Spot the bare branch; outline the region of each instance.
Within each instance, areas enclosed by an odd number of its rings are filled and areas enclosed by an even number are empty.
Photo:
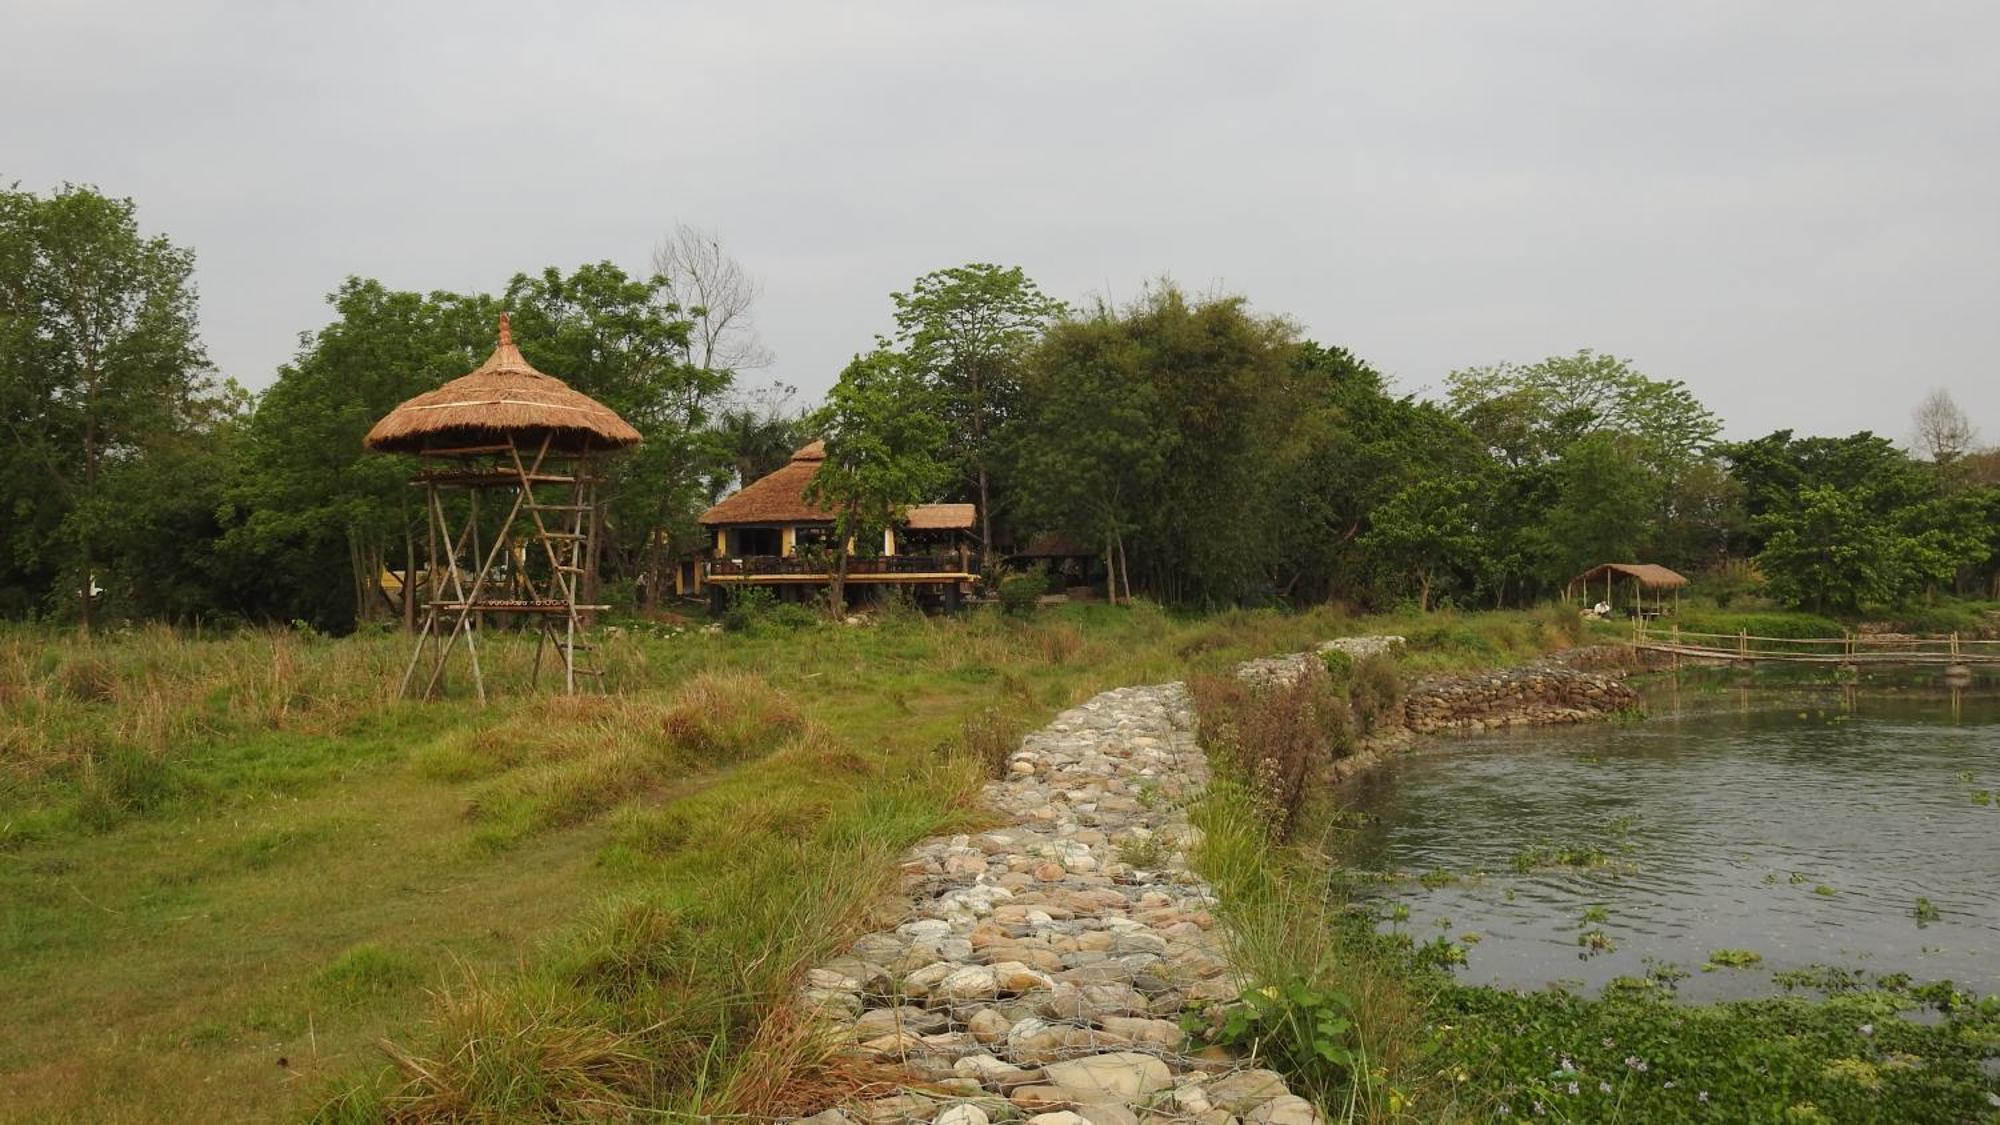
[[[1977,435],[1971,420],[1945,390],[1933,390],[1913,413],[1913,446],[1918,453],[1937,465],[1947,465],[1973,451]]]
[[[695,324],[691,342],[694,363],[708,370],[745,371],[769,366],[774,358],[758,337],[752,318],[753,308],[762,291],[761,284],[722,248],[718,234],[677,222],[672,233],[656,248],[653,257],[654,272],[666,279],[669,296]]]

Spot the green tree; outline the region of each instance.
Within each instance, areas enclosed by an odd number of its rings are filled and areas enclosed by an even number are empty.
[[[1406,575],[1416,588],[1420,609],[1429,611],[1433,591],[1449,574],[1476,569],[1482,536],[1476,514],[1480,499],[1477,483],[1469,479],[1435,476],[1420,478],[1405,486],[1371,514],[1371,528],[1362,541],[1368,547],[1379,552]]]
[[[1796,504],[1762,517],[1765,546],[1756,558],[1772,594],[1784,602],[1816,611],[1857,611],[1863,604],[1891,599],[1905,582],[1907,565],[1900,539],[1868,506],[1863,497],[1831,485],[1812,485],[1801,490]]]
[[[1718,435],[1721,424],[1679,381],[1649,379],[1627,360],[1583,349],[1572,356],[1553,356],[1531,365],[1502,364],[1453,372],[1446,378],[1447,402],[1503,458],[1514,463],[1556,459],[1574,440],[1600,431],[1624,436],[1635,442],[1641,460],[1659,472],[1696,460]]]
[[[1468,428],[1436,405],[1407,396],[1392,397],[1382,376],[1347,350],[1306,341],[1295,348],[1278,425],[1262,444],[1269,471],[1268,541],[1273,587],[1281,598],[1311,601],[1341,595],[1365,601],[1381,601],[1385,583],[1400,583],[1403,575],[1385,568],[1358,541],[1370,530],[1373,511],[1418,477],[1442,474],[1479,475],[1487,465],[1483,448]]]
[[[225,546],[250,579],[248,598],[253,615],[280,620],[303,619],[323,629],[345,631],[359,620],[391,610],[376,580],[385,563],[406,569],[416,559],[424,514],[408,483],[415,466],[413,458],[367,453],[361,443],[368,429],[402,402],[472,370],[491,350],[500,306],[490,296],[392,291],[377,281],[351,278],[327,298],[336,319],[318,332],[302,334],[298,353],[258,401],[242,442],[240,474],[230,493]]]
[[[729,477],[719,484],[724,488],[733,482],[740,487],[780,469],[805,440],[800,418],[771,403],[759,404],[752,402],[724,408],[718,412],[712,426]]]
[[[810,423],[825,443],[825,458],[806,490],[809,500],[834,514],[834,563],[829,608],[834,615],[844,612],[847,572],[857,544],[874,542],[913,505],[928,498],[949,481],[950,468],[940,459],[947,435],[944,423],[930,406],[928,389],[898,354],[880,349],[850,361]]]
[[[1557,501],[1545,515],[1548,538],[1553,547],[1552,570],[1545,575],[1551,583],[1560,583],[1598,563],[1634,560],[1655,506],[1658,484],[1629,448],[1629,440],[1600,431],[1579,439],[1566,448],[1554,467]]]
[[[198,430],[213,411],[216,388],[198,336],[192,253],[161,236],[141,236],[132,200],[107,198],[93,188],[68,185],[45,197],[11,188],[0,190],[0,414],[9,446],[5,504],[10,517],[5,564],[14,573],[10,583],[37,601],[75,605],[86,629],[94,622],[101,579],[107,544],[136,513],[111,502],[114,482],[132,477],[155,453]]]
[[[581,266],[567,275],[552,267],[536,275],[516,275],[509,284],[503,301],[515,312],[516,338],[529,361],[616,410],[645,437],[637,449],[601,464],[607,512],[599,570],[618,577],[644,578],[649,604],[667,583],[666,561],[701,538],[695,520],[709,498],[708,484],[724,454],[709,426],[734,378],[730,368],[695,362],[691,349],[693,322],[671,298],[667,277],[634,278],[609,261]]]
[[[1008,431],[1007,459],[1015,486],[1010,502],[1018,515],[1041,530],[1059,530],[1096,547],[1106,562],[1107,595],[1114,603],[1119,599],[1121,574],[1126,597],[1131,593],[1123,539],[1140,528],[1162,464],[1162,448],[1154,429],[1154,388],[1138,369],[1138,355],[1113,318],[1103,315],[1060,322],[1051,329],[1025,373],[1020,418]]]
[[[908,292],[892,293],[898,337],[915,372],[931,386],[936,407],[950,425],[947,454],[969,485],[980,515],[982,561],[990,561],[993,540],[990,479],[996,435],[1016,412],[1023,359],[1048,324],[1065,311],[1063,303],[1046,296],[1020,268],[976,263],[932,272],[917,279]]]

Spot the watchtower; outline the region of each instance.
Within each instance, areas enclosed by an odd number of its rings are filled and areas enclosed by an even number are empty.
[[[602,670],[580,662],[588,613],[609,607],[587,603],[594,596],[599,516],[593,457],[640,442],[640,434],[614,411],[531,366],[513,343],[508,315],[501,314],[496,350],[479,368],[398,406],[374,426],[363,441],[369,450],[415,454],[421,465],[411,484],[424,490],[429,567],[420,626],[398,691],[408,696],[421,668],[426,670],[420,695],[428,698],[440,692],[446,667],[462,642],[479,700],[487,698],[478,653],[479,628],[483,616],[525,617],[538,631],[532,678],[537,686],[545,653],[552,649],[561,663],[565,693],[575,694],[579,680],[602,678]]]

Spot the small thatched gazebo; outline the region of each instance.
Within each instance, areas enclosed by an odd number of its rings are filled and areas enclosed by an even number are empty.
[[[509,318],[504,312],[499,321],[498,345],[486,361],[470,373],[405,402],[376,423],[363,440],[372,451],[443,455],[446,449],[491,445],[507,439],[519,448],[536,449],[544,438],[549,439],[551,451],[570,452],[617,449],[639,444],[642,435],[614,411],[530,365],[513,342]]]
[[[578,677],[602,676],[601,670],[578,665],[583,614],[608,607],[581,603],[593,592],[599,525],[593,455],[638,444],[642,436],[614,411],[530,365],[513,343],[508,317],[502,313],[496,350],[474,371],[403,403],[373,426],[363,441],[371,451],[415,454],[425,462],[411,484],[425,488],[429,566],[421,626],[401,686],[406,695],[429,645],[430,670],[422,695],[439,691],[448,659],[463,638],[479,698],[486,698],[477,649],[478,624],[484,615],[526,615],[538,625],[534,671],[538,679],[544,651],[552,645],[563,665],[565,690],[574,693]],[[505,514],[497,523],[481,519],[481,497],[494,493]]]
[[[1644,592],[1651,590],[1655,596],[1654,613],[1665,612],[1664,590],[1675,590],[1674,606],[1678,609],[1680,588],[1689,585],[1688,578],[1662,565],[1642,563],[1605,563],[1592,568],[1570,580],[1565,589],[1565,600],[1570,600],[1580,589],[1584,597],[1601,585],[1606,605],[1613,604],[1615,580],[1629,581],[1632,594],[1631,604],[1635,613],[1644,613]]]

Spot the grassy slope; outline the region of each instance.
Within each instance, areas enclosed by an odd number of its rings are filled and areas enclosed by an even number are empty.
[[[379,1037],[440,1065],[493,1028],[609,1033],[618,1045],[585,1079],[614,1081],[627,1051],[675,1105],[746,1105],[770,1096],[740,1061],[785,1050],[781,1034],[757,1020],[795,962],[840,939],[911,840],[969,818],[977,771],[958,753],[968,717],[994,711],[993,728],[1020,730],[1107,686],[1164,679],[1366,627],[1326,615],[1233,614],[1183,621],[1152,611],[1075,607],[1025,625],[988,616],[763,635],[623,637],[607,653],[625,693],[576,705],[504,693],[494,707],[389,702],[386,688],[402,652],[399,638],[319,639],[262,635],[192,642],[160,632],[91,643],[23,632],[0,642],[0,990],[9,1000],[0,1046],[1,1117],[110,1121],[192,1116],[259,1119],[302,1113],[380,1067]],[[514,1060],[424,1093],[484,1105],[532,1105],[538,1081],[574,1078],[560,1054]],[[504,689],[522,662],[495,648]],[[400,1078],[364,1082],[363,1108]]]

